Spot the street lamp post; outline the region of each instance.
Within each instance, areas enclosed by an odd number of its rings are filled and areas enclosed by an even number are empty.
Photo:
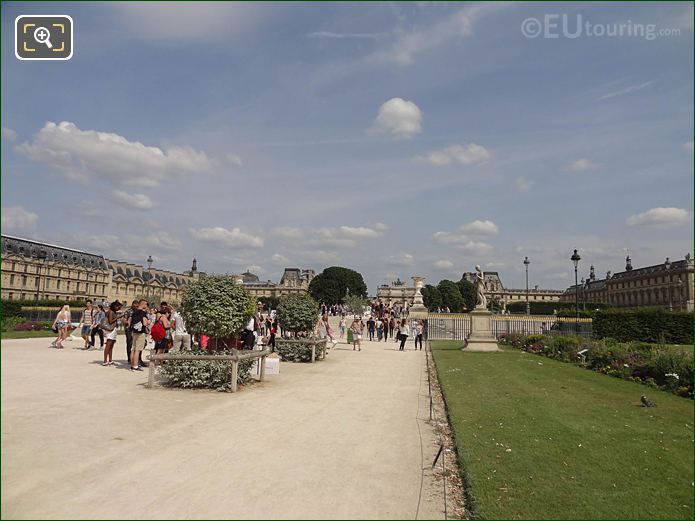
[[[41,279],[41,264],[37,264],[37,273],[36,296],[37,302],[40,298],[40,293],[41,285],[40,287]],[[45,251],[41,251],[37,253],[37,258],[41,263],[45,263],[47,257],[47,253]],[[45,287],[45,281],[44,284]]]
[[[153,259],[151,255],[149,255],[147,261],[146,261],[148,265],[148,270],[151,270],[151,266],[153,262]]]
[[[671,284],[671,275],[670,270],[672,265],[668,257],[667,257],[664,264],[665,268],[667,272],[667,287],[669,302],[669,311],[673,311],[672,299]]]
[[[528,257],[525,257],[523,264],[525,265],[526,279],[526,315],[530,315],[529,291],[528,274],[528,267],[530,263]]]
[[[571,258],[572,262],[574,263],[575,279],[575,332],[578,333],[579,327],[579,311],[578,307],[579,299],[578,273],[578,264],[581,258],[576,249],[575,249]]]

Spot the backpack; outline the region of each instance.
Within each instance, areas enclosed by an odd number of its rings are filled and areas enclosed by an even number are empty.
[[[161,322],[162,321],[157,321],[153,326],[151,330],[151,336],[154,342],[158,342],[162,340],[166,337],[166,331],[164,327]]]

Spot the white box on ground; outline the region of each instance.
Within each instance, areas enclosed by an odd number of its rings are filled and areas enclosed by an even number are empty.
[[[266,357],[266,361],[265,372],[266,375],[275,375],[279,374],[280,370],[280,359],[276,358]],[[260,366],[259,359],[256,359],[251,369],[251,374],[256,375],[260,375]]]

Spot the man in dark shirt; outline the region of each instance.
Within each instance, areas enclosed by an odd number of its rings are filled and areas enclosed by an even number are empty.
[[[372,341],[374,340],[375,326],[376,323],[373,317],[374,316],[370,316],[367,322],[367,327],[369,335],[369,340]]]
[[[139,301],[137,308],[133,310],[130,319],[130,327],[132,334],[132,349],[130,362],[131,364],[131,371],[135,371],[142,370],[139,364],[141,354],[145,347],[146,343],[147,328],[149,324],[146,311],[148,304],[147,300],[143,299]]]

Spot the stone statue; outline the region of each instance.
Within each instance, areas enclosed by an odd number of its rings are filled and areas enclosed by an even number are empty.
[[[481,269],[480,265],[475,265],[475,276],[474,285],[476,289],[477,293],[477,302],[476,309],[487,309],[487,299],[485,293],[486,288],[484,274]]]

